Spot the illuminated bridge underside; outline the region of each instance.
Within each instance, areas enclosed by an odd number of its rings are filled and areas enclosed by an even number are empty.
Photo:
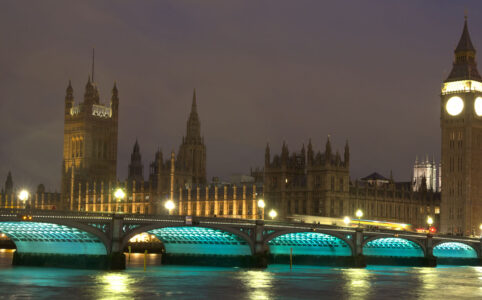
[[[399,238],[380,238],[368,242],[363,248],[363,254],[367,256],[374,256],[397,257],[424,257],[424,253],[422,248],[417,244],[411,241],[405,239]]]
[[[89,255],[107,255],[106,249],[102,242],[94,235],[77,229],[66,226],[47,223],[27,222],[0,222],[0,232],[5,233],[16,245],[18,253],[58,254]]]
[[[214,229],[199,227],[166,227],[168,228],[155,229],[147,232],[154,235],[163,242],[166,252],[170,254],[186,254],[219,255],[251,255],[251,249],[247,242],[238,236],[229,232]]]
[[[435,257],[446,258],[477,258],[477,252],[471,247],[465,244],[456,242],[447,242],[436,245],[433,250],[433,254]]]
[[[350,246],[344,241],[336,237],[329,235],[320,233],[308,232],[301,233],[292,233],[279,236],[268,242],[271,254],[283,254],[290,255],[290,248],[293,248],[293,255],[306,255],[329,256],[351,256],[352,252]]]

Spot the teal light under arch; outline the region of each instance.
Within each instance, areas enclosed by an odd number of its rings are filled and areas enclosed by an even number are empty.
[[[289,233],[277,237],[268,242],[271,254],[284,254],[289,255],[291,247],[293,250],[293,255],[306,255],[329,256],[351,256],[352,252],[350,247],[346,242],[339,238],[327,234],[312,232],[299,232],[297,233]]]
[[[170,254],[186,254],[209,255],[251,255],[251,249],[247,241],[232,233],[216,229],[200,227],[167,227],[148,231],[148,233],[154,235],[163,242],[166,252]]]
[[[363,254],[367,256],[373,256],[396,257],[424,257],[424,252],[420,245],[414,242],[405,239],[399,238],[377,238],[379,239],[372,240],[365,244],[363,248]]]
[[[91,255],[106,255],[107,253],[105,246],[95,235],[78,229],[62,225],[48,223],[32,222],[0,222],[0,232],[5,233],[15,244],[19,253],[56,254]]]
[[[474,248],[468,245],[458,242],[444,242],[437,245],[433,248],[433,254],[435,257],[446,258],[478,258],[477,253]]]

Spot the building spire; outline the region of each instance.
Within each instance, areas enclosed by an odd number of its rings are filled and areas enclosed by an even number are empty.
[[[194,87],[193,93],[192,106],[191,110],[191,114],[196,113],[197,113],[197,109],[196,96],[196,90]]]
[[[465,80],[476,80],[482,82],[482,78],[479,73],[477,69],[477,65],[475,59],[476,50],[472,43],[468,29],[467,20],[467,16],[465,16],[463,31],[457,46],[454,51],[455,57],[452,70],[445,82]]]
[[[455,53],[463,51],[471,51],[475,52],[475,49],[472,43],[468,29],[467,20],[467,15],[465,15],[464,18],[464,25],[462,34],[458,44],[455,50]]]
[[[202,140],[200,132],[200,124],[199,117],[197,111],[197,104],[196,93],[195,88],[193,92],[192,106],[189,118],[187,124],[186,141],[189,143],[202,143]]]

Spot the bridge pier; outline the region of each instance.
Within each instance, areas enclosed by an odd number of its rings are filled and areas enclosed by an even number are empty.
[[[365,268],[366,266],[365,256],[363,254],[363,232],[362,228],[357,228],[355,232],[353,246],[354,244],[353,259],[353,267],[356,268]]]
[[[106,267],[110,270],[124,270],[126,267],[125,256],[123,252],[122,245],[122,240],[123,234],[122,230],[124,221],[124,215],[114,214],[111,225],[110,235],[111,245],[109,250],[108,248],[108,254],[106,258],[107,262]]]
[[[436,267],[437,265],[437,259],[433,254],[433,236],[434,235],[428,234],[426,239],[425,242],[425,254],[424,261],[423,263],[425,267]]]
[[[254,239],[253,268],[266,268],[268,265],[269,254],[268,253],[268,249],[264,242],[264,238],[263,234],[264,228],[264,220],[256,220],[254,231],[252,236]]]

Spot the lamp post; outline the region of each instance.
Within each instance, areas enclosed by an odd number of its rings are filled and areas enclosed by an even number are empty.
[[[28,191],[25,189],[23,189],[19,192],[18,197],[23,203],[23,207],[24,209],[26,208],[26,204],[28,200],[30,195]]]
[[[172,200],[168,200],[165,204],[165,208],[169,211],[169,215],[171,215],[171,211],[175,208],[175,205],[173,201]]]
[[[430,233],[430,227],[432,226],[433,222],[433,220],[431,216],[428,216],[427,219],[428,229]]]
[[[118,203],[124,199],[126,194],[122,188],[117,188],[114,193],[114,196],[117,201],[116,202],[116,207],[115,212],[117,212],[119,210]]]
[[[273,208],[271,211],[270,209],[269,216],[270,216],[272,220],[277,217],[277,213]]]
[[[262,219],[264,214],[265,203],[263,199],[259,199],[257,203],[257,205],[259,213],[259,219]]]
[[[358,209],[355,214],[358,219],[358,227],[360,227],[360,220],[363,215],[363,214],[362,210]]]

